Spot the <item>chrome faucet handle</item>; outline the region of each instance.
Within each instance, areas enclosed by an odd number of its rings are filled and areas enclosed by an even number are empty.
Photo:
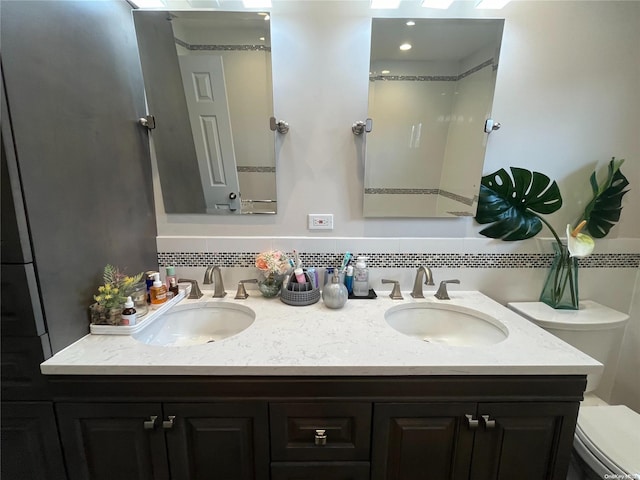
[[[187,282],[191,283],[192,287],[188,297],[186,298],[191,299],[198,299],[202,297],[203,295],[199,288],[198,283],[196,280],[187,279],[179,278],[181,279],[177,279],[178,283],[183,282]]]
[[[400,288],[400,282],[395,280],[381,279],[381,283],[385,284],[392,283],[394,284],[394,286],[391,293],[390,293],[389,297],[393,299],[403,299]]]
[[[249,296],[245,288],[244,284],[247,283],[257,283],[258,279],[249,279],[245,280],[242,280],[238,282],[237,290],[236,294],[234,298],[237,299],[245,299]]]
[[[447,280],[441,281],[438,290],[434,296],[439,299],[442,300],[449,300],[450,298],[447,291],[447,284],[450,283],[456,284],[460,284],[460,280],[456,279],[451,279],[453,280]]]

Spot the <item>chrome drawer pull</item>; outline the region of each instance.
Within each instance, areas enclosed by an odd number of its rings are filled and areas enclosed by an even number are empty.
[[[496,421],[494,420],[490,420],[490,416],[488,415],[482,415],[482,416],[486,429],[494,429],[496,426]]]
[[[322,446],[326,445],[327,440],[327,436],[325,432],[325,430],[317,429],[315,431],[315,445],[318,446]]]
[[[177,417],[173,416],[168,416],[168,420],[163,421],[162,425],[163,429],[169,429],[173,428],[174,424],[174,419]]]
[[[479,425],[479,420],[473,418],[473,415],[469,414],[464,415],[467,419],[468,424],[468,428],[472,430],[477,429]]]
[[[143,422],[144,429],[148,430],[152,430],[155,429],[158,416],[151,416],[150,415],[149,420]]]

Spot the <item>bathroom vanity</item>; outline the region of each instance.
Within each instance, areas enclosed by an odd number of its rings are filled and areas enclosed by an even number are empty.
[[[243,479],[408,479],[421,478],[488,479],[492,478],[565,479],[579,403],[589,374],[599,373],[601,365],[478,292],[452,292],[450,302],[432,298],[392,300],[382,293],[377,300],[350,300],[342,310],[329,310],[320,303],[305,307],[290,307],[277,300],[252,296],[245,300],[212,299],[205,293],[203,300],[183,300],[201,307],[238,303],[256,312],[255,322],[242,332],[223,340],[191,346],[146,345],[142,336],[114,335],[88,335],[42,364],[51,386],[70,480],[103,478],[176,479],[218,478]],[[456,346],[434,342],[429,343],[393,329],[385,318],[386,311],[403,305],[476,312],[505,331],[505,338],[489,345]]]

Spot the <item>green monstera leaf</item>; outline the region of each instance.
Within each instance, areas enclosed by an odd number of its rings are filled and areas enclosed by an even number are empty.
[[[583,219],[587,221],[587,228],[590,234],[596,238],[602,238],[606,236],[614,225],[619,221],[622,209],[622,198],[629,190],[624,190],[629,184],[627,179],[619,170],[625,159],[616,160],[614,156],[608,164],[608,172],[607,179],[600,185],[598,184],[596,172],[591,173],[590,181],[594,196],[592,200],[587,206],[583,215]]]
[[[551,214],[562,207],[562,198],[557,183],[541,173],[511,166],[511,177],[506,170],[502,169],[483,177],[481,182],[477,212],[475,219],[479,224],[492,224],[479,232],[489,238],[497,238],[507,241],[515,241],[530,238],[536,235],[542,228],[543,223],[549,225],[538,214]]]

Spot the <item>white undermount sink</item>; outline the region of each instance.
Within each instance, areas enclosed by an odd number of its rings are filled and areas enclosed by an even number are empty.
[[[253,310],[245,306],[224,302],[205,304],[178,305],[162,315],[146,328],[139,333],[133,334],[133,338],[140,342],[150,345],[161,346],[190,346],[216,342],[237,334],[243,331],[253,324],[256,315]]]
[[[401,333],[428,343],[436,343],[454,346],[479,346],[496,344],[506,339],[508,335],[508,330],[501,322],[481,312],[461,306],[438,303],[419,303],[415,304],[400,305],[389,309],[385,312],[385,319],[389,326]]]

